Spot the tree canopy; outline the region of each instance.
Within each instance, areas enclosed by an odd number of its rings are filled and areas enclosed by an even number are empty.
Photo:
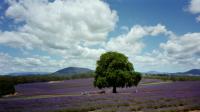
[[[117,87],[126,87],[137,86],[139,82],[141,79],[141,74],[138,72],[134,72],[133,64],[132,63],[128,61],[128,57],[121,53],[115,52],[109,51],[111,52],[107,52],[101,55],[99,60],[97,61],[97,65],[95,73],[96,73],[94,82],[94,86],[99,88],[112,87],[113,87],[113,93],[114,93],[118,92],[116,90]]]

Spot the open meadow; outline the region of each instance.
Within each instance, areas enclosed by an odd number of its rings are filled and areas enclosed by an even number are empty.
[[[55,81],[36,83],[20,84],[15,87],[17,94],[13,96],[4,97],[0,99],[0,112],[137,112],[179,112],[196,110],[200,109],[200,81],[184,81],[182,82],[178,81],[174,82],[170,81],[162,81],[158,79],[142,79],[142,80],[137,88],[139,92],[136,92],[136,87],[128,88],[117,88],[118,93],[114,94],[111,88],[105,89],[106,93],[99,94],[94,92],[100,90],[93,87],[93,78],[88,78],[86,79],[79,79],[60,81]],[[82,94],[87,93],[89,94]]]

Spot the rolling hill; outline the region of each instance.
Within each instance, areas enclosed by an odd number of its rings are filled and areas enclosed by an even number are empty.
[[[65,75],[68,74],[66,75],[70,74],[69,75],[73,74],[77,74],[84,73],[92,72],[93,70],[87,68],[75,67],[69,67],[59,70],[52,74],[58,74]]]
[[[188,75],[186,74],[191,75],[200,75],[200,69],[192,69],[187,71],[180,74],[183,74]]]

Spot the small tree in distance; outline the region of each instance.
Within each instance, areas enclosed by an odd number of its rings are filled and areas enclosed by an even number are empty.
[[[15,93],[15,89],[13,81],[9,78],[5,77],[1,77],[0,80],[0,97],[5,96],[3,95],[14,94]]]
[[[139,83],[142,78],[142,77],[141,73],[137,72],[134,72],[134,86],[136,86],[136,93],[138,91],[137,88],[137,87]]]
[[[114,93],[118,92],[116,90],[117,87],[126,87],[137,86],[141,79],[141,74],[137,72],[134,72],[134,69],[132,63],[129,62],[128,59],[124,54],[116,52],[113,52],[109,51],[111,52],[107,52],[101,55],[99,60],[97,61],[97,65],[95,73],[96,73],[95,75],[94,86],[99,88],[112,87],[113,87],[113,93]]]

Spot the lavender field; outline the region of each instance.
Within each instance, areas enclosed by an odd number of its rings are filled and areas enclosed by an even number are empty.
[[[100,91],[92,86],[93,79],[89,78],[90,79],[83,79],[69,80],[57,82],[34,83],[17,85],[16,88],[17,94],[14,96],[5,97],[0,99],[0,112],[134,112],[138,111],[143,112],[176,112],[191,111],[200,109],[200,81],[194,81],[172,82],[164,82],[157,79],[143,79],[140,83],[138,87],[138,93],[135,92],[136,88],[118,88],[118,93],[114,95],[111,91],[111,88],[105,89],[106,93],[104,94],[90,94],[82,95],[81,92],[87,92]]]

